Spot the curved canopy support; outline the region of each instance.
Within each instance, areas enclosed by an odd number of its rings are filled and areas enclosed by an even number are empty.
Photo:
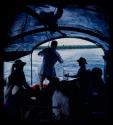
[[[25,5],[21,6],[21,11],[15,17],[14,23],[13,24],[11,28],[11,32],[9,34],[10,40],[9,38],[8,44],[5,49],[4,48],[6,57],[4,55],[4,61],[7,57],[7,55],[9,55],[14,52],[19,53],[21,53],[17,55],[24,56],[26,54],[22,54],[22,52],[27,54],[32,52],[35,48],[41,44],[54,39],[61,38],[79,38],[83,39],[88,40],[98,45],[103,48],[104,51],[109,51],[110,47],[109,42],[109,23],[108,25],[109,19],[107,15],[107,14],[102,11],[100,11],[95,7],[97,6],[89,5],[81,6],[79,7],[75,5],[71,5],[69,4],[60,6],[58,5],[55,6],[51,4],[46,4],[39,6],[38,4],[37,6],[31,5]],[[56,27],[54,31],[51,30],[51,24],[55,26],[56,25],[57,25],[57,29]],[[48,18],[44,18],[49,14],[50,14]],[[51,19],[55,18],[55,21]],[[41,15],[41,12],[45,12],[43,13]],[[46,15],[46,16],[43,15],[47,14]],[[24,25],[24,30],[23,28]],[[16,58],[16,53],[15,56]]]

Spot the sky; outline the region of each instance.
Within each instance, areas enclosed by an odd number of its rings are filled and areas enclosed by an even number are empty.
[[[94,43],[84,40],[76,38],[64,38],[60,39],[55,39],[58,41],[58,45],[96,45]],[[45,45],[44,46],[49,44],[51,43],[46,42],[48,43],[46,43],[41,46]],[[50,42],[51,42],[51,41],[50,40]]]

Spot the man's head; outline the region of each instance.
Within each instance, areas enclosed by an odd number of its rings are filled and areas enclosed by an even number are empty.
[[[81,57],[76,61],[78,61],[80,66],[83,65],[87,64],[86,59],[82,57]]]
[[[17,68],[23,68],[26,63],[19,59],[14,62],[14,66]]]
[[[94,67],[92,70],[92,76],[96,79],[101,78],[102,74],[102,69],[98,67]]]
[[[51,43],[51,47],[56,48],[58,43],[56,42],[58,41],[53,40]]]

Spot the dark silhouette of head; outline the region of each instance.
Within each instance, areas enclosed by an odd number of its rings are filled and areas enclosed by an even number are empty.
[[[20,68],[21,67],[22,68],[26,63],[19,59],[15,61],[14,64],[15,69],[16,68]]]
[[[58,43],[56,42],[58,41],[54,40],[51,42],[51,47],[54,48],[56,48]]]
[[[82,57],[81,57],[76,61],[78,61],[80,66],[83,65],[87,64],[86,59]]]
[[[95,79],[100,78],[101,78],[102,74],[102,69],[97,67],[96,67],[92,69],[92,72],[93,78],[97,78]]]

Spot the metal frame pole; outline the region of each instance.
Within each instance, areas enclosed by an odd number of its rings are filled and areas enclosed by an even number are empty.
[[[31,53],[31,87],[32,85],[32,51]]]

